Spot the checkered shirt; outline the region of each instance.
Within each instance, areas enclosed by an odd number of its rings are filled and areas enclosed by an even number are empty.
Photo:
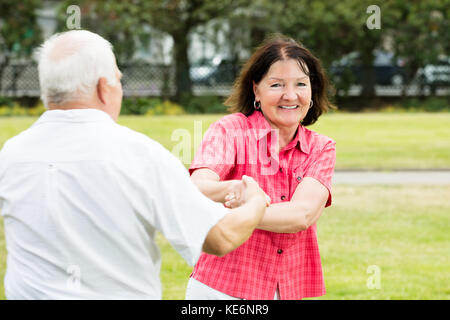
[[[336,158],[335,143],[332,139],[305,128],[300,125],[293,140],[278,153],[277,131],[271,128],[260,111],[256,111],[248,117],[240,113],[228,115],[211,125],[205,135],[201,145],[196,154],[189,170],[191,174],[198,168],[208,168],[217,173],[221,180],[241,179],[242,175],[252,176],[271,198],[273,203],[290,201],[298,184],[306,177],[315,178],[329,190],[329,197],[325,207],[331,205],[331,183]],[[316,223],[306,230],[296,233],[277,233],[256,229],[248,240],[238,248],[225,256],[219,257],[203,253],[195,266],[191,276],[210,287],[232,296],[245,299],[272,299],[278,285],[280,299],[299,299],[324,295],[325,289],[317,239]]]

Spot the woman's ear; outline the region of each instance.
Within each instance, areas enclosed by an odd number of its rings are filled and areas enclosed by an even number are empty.
[[[257,101],[259,101],[258,95],[257,93],[257,89],[258,85],[253,81],[252,80],[253,86],[253,90],[256,102]]]

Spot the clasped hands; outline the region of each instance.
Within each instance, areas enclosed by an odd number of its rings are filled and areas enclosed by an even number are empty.
[[[229,180],[228,188],[224,203],[225,207],[230,208],[235,208],[240,206],[244,204],[252,198],[256,196],[260,196],[264,199],[266,203],[266,207],[270,206],[271,201],[270,197],[261,189],[256,181],[251,177],[243,175],[241,180]]]

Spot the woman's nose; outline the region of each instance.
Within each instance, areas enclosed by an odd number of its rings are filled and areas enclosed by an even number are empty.
[[[285,86],[284,92],[283,94],[283,98],[286,100],[296,100],[297,98],[297,94],[294,87],[290,86]]]

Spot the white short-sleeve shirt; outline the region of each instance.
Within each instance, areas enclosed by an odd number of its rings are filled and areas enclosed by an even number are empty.
[[[0,208],[3,216],[8,256],[5,280],[5,294],[8,299],[161,299],[161,287],[159,276],[161,257],[154,239],[156,230],[160,231],[190,265],[194,265],[200,254],[207,233],[228,211],[223,205],[206,198],[191,182],[187,171],[178,159],[158,143],[144,135],[117,124],[104,112],[93,109],[55,110],[45,112],[32,127],[6,142],[0,153]]]

